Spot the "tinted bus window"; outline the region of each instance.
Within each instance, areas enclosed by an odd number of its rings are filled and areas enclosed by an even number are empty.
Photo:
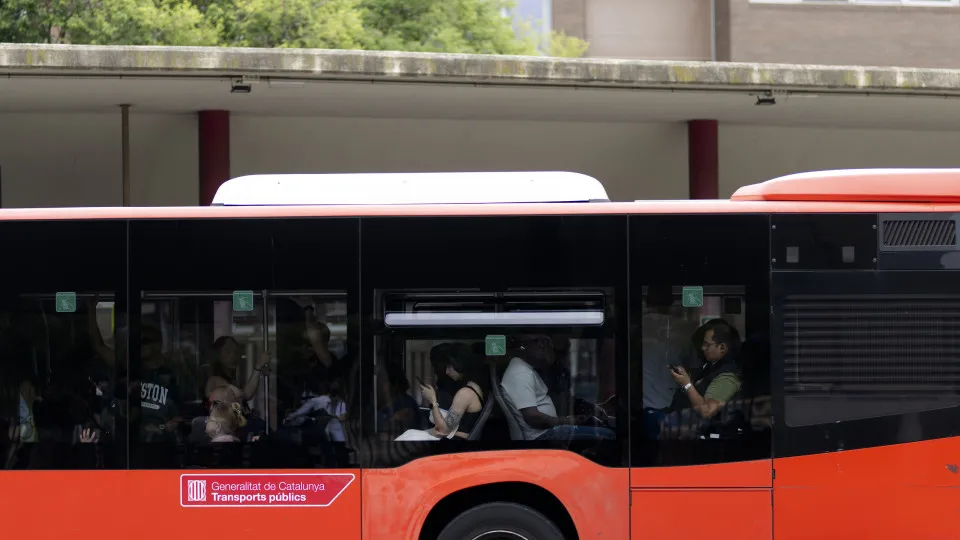
[[[674,466],[770,458],[772,430],[772,401],[770,392],[768,220],[761,216],[631,216],[631,409],[632,465],[637,466]]]
[[[0,456],[6,469],[75,469],[122,468],[126,467],[127,368],[122,339],[124,332],[126,253],[125,223],[119,222],[0,222],[0,247],[7,262],[0,270]]]
[[[138,240],[146,241],[160,236],[180,238],[192,249],[183,251],[180,257],[193,261],[191,273],[177,262],[152,260],[141,248],[134,248],[135,284],[142,299],[139,305],[139,374],[140,394],[135,440],[141,467],[270,468],[348,467],[358,459],[346,448],[351,422],[357,424],[356,382],[359,378],[350,346],[351,292],[356,280],[356,221],[294,220],[265,220],[259,221],[160,222],[136,224]],[[216,250],[206,249],[189,238],[222,238]]]
[[[626,443],[623,405],[620,396],[625,396],[626,283],[625,218],[605,217],[398,218],[362,220],[363,297],[367,350],[373,351],[373,371],[363,385],[369,410],[365,429],[371,445],[368,466],[390,467],[433,454],[509,448],[564,448],[606,465],[623,465]]]

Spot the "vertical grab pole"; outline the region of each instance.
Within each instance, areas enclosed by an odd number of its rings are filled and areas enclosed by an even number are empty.
[[[270,391],[270,374],[272,370],[273,359],[270,355],[269,336],[269,321],[268,290],[262,290],[262,337],[264,345],[264,350],[270,360],[270,367],[264,370],[261,374],[263,380],[261,381],[264,392],[264,412],[265,430],[269,435],[271,428]]]

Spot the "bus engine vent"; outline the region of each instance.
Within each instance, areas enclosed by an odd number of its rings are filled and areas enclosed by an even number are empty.
[[[828,423],[919,412],[960,405],[960,309],[960,296],[892,295],[806,295],[788,296],[782,306],[782,330],[780,351],[782,355],[787,424],[793,426]]]
[[[887,248],[894,247],[931,247],[954,248],[957,242],[956,223],[953,219],[890,219],[882,221],[882,245]]]

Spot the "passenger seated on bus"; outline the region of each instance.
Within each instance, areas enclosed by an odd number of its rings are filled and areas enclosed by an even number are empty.
[[[302,426],[312,418],[318,420],[316,426],[322,429],[327,438],[334,442],[346,442],[342,424],[346,419],[346,403],[341,393],[339,383],[333,380],[322,388],[316,389],[316,395],[308,399],[295,411],[287,416],[283,421],[284,425],[298,427]],[[319,418],[315,416],[319,413]]]
[[[212,346],[215,356],[211,363],[211,373],[206,382],[204,388],[204,396],[208,398],[213,388],[228,384],[243,390],[238,397],[238,401],[253,399],[258,388],[263,371],[270,361],[269,355],[265,350],[258,356],[253,371],[242,385],[240,379],[240,370],[241,348],[239,342],[231,336],[221,336],[214,341]]]
[[[701,418],[710,419],[717,415],[726,403],[733,399],[741,387],[741,376],[739,363],[740,337],[735,328],[725,323],[713,325],[704,332],[701,347],[705,363],[693,381],[691,376],[683,366],[676,366],[669,368],[673,379],[679,387],[672,406],[672,410],[693,409]]]
[[[444,437],[449,438],[453,436],[467,439],[479,418],[483,408],[489,377],[482,358],[475,356],[468,345],[454,345],[444,371],[449,378],[461,387],[455,393],[448,411],[444,414],[438,401],[437,390],[434,386],[421,384],[420,388],[424,399],[431,411],[430,416],[434,427],[426,430],[407,430],[395,440],[400,441],[425,440],[439,440]]]
[[[549,394],[548,387],[537,370],[548,368],[555,360],[553,347],[550,337],[539,335],[521,337],[514,340],[514,355],[510,361],[500,383],[509,411],[518,422],[525,440],[600,440],[615,439],[616,435],[612,429],[592,425],[596,421],[590,417],[580,416],[558,417],[555,405]]]
[[[246,420],[242,412],[239,404],[235,402],[227,403],[219,401],[214,401],[211,406],[211,410],[205,425],[205,430],[213,443],[240,442],[240,438],[237,435],[240,429],[246,425]]]
[[[455,348],[454,344],[448,343],[442,343],[432,347],[429,354],[431,366],[435,377],[434,382],[437,396],[437,400],[442,410],[449,410],[456,392],[460,389],[460,385],[447,375],[447,367],[451,361],[451,356]]]

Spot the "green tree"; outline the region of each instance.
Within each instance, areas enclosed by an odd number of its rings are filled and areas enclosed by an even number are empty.
[[[136,45],[211,45],[261,47],[287,47],[526,55],[544,54],[569,57],[581,57],[587,49],[587,42],[555,32],[542,36],[535,34],[528,23],[515,24],[506,14],[513,6],[512,0],[0,0],[0,41],[21,42]]]
[[[235,0],[235,17],[230,24],[232,28],[231,35],[222,36],[227,44],[251,47],[291,47],[310,48],[361,49],[364,41],[364,32],[357,0]]]
[[[0,41],[13,42],[135,45],[217,45],[219,37],[218,28],[207,21],[194,5],[185,0],[0,0]]]
[[[214,23],[206,19],[196,6],[185,0],[95,0],[87,2],[90,8],[70,19],[66,25],[66,35],[71,43],[126,45],[172,45],[187,46],[218,45],[220,31]]]
[[[366,49],[435,52],[497,54],[536,54],[536,40],[518,36],[513,27],[511,19],[504,16],[504,12],[512,7],[512,2],[505,0],[361,0],[364,27],[367,31]]]
[[[55,43],[60,41],[61,30],[69,20],[75,16],[82,8],[81,2],[70,0],[0,0],[0,42],[23,43]]]

